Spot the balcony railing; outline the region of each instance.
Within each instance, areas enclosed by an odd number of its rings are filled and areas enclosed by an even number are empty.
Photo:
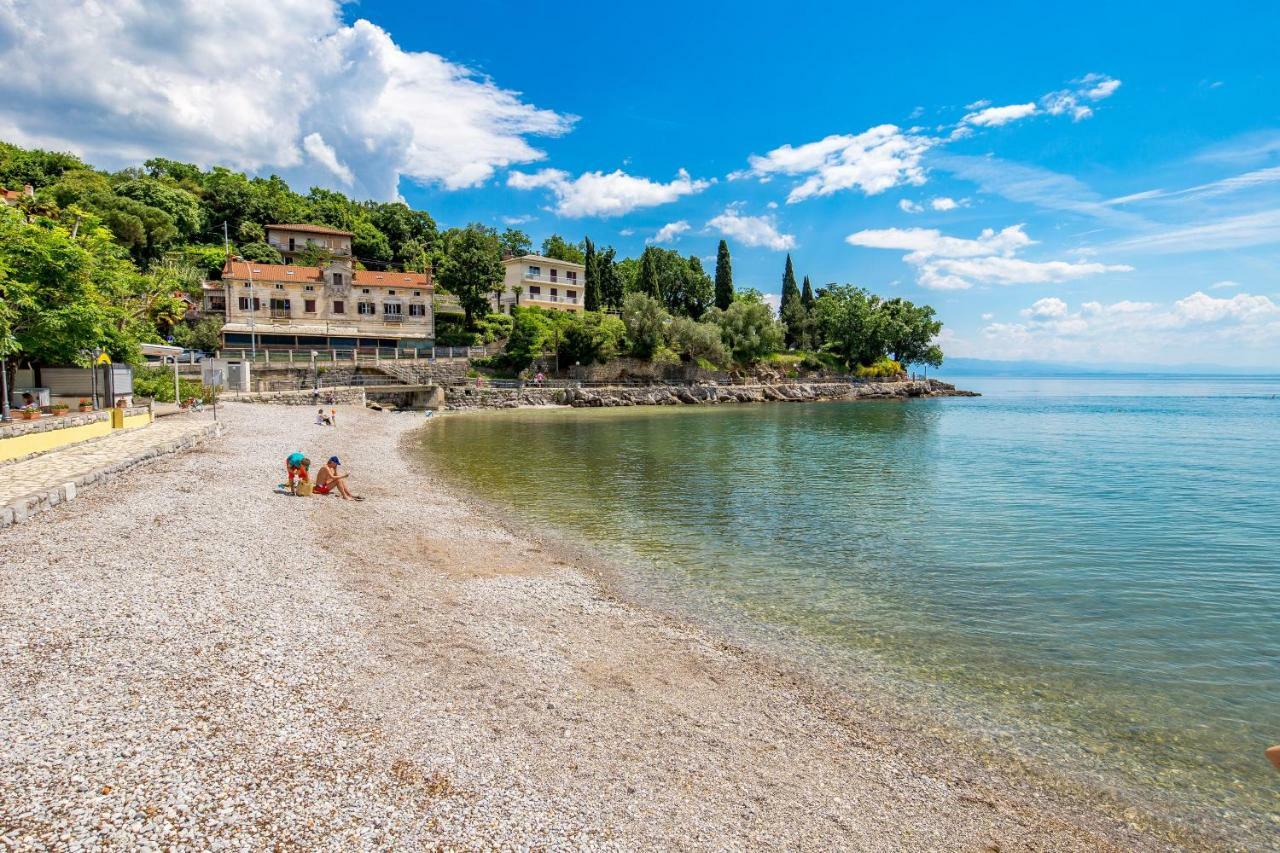
[[[523,276],[524,281],[547,282],[555,284],[562,284],[576,287],[579,283],[576,278],[569,278],[562,275],[561,276],[545,274],[531,275],[526,272]]]
[[[387,313],[383,315],[383,322],[390,324],[398,324],[402,323],[404,319],[404,315],[398,314]]]
[[[273,241],[268,244],[281,253],[292,254],[305,252],[309,246],[306,242],[296,243],[291,247],[287,242]],[[330,246],[316,243],[313,241],[310,245],[313,249],[326,251],[336,256],[345,256],[350,254],[350,248],[345,246]]]
[[[291,313],[290,309],[278,308],[270,308],[270,319],[291,319]]]
[[[572,298],[560,295],[526,294],[524,298],[533,301],[539,301],[575,305],[580,303],[576,296]]]

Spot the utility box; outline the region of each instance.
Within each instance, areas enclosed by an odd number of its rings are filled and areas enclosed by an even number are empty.
[[[222,386],[225,390],[235,393],[248,393],[251,389],[250,382],[251,366],[249,362],[229,359],[208,359],[203,362],[202,379],[203,383],[208,386]]]
[[[118,407],[114,407],[110,410],[111,424],[112,429],[124,429],[125,409]]]

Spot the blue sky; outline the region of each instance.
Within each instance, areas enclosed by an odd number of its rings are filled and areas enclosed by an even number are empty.
[[[221,162],[372,197],[400,195],[444,223],[516,224],[538,240],[553,231],[639,253],[648,240],[711,259],[722,235],[730,241],[737,284],[777,293],[786,251],[815,283],[850,282],[937,306],[948,353],[977,357],[1274,366],[1280,357],[1280,114],[1274,41],[1280,13],[1259,4],[1166,4],[1158,17],[1122,4],[1076,4],[1053,11],[1021,4],[864,9],[772,4],[427,4],[373,0],[339,6],[327,0],[170,4],[101,0],[55,4],[0,0],[0,61],[19,72],[0,80],[0,139],[74,149],[108,166],[159,153],[203,163]]]

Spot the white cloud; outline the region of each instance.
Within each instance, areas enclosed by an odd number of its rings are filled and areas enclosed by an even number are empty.
[[[1215,290],[1228,289],[1233,289],[1242,286],[1237,282],[1229,280],[1224,280],[1213,283],[1209,289]]]
[[[855,246],[908,251],[903,260],[917,268],[917,281],[923,287],[939,290],[967,290],[976,284],[1003,285],[1058,283],[1103,273],[1132,271],[1132,267],[1080,261],[1070,262],[1060,260],[1036,262],[1013,257],[1017,252],[1035,242],[1025,232],[1022,225],[1013,225],[998,232],[987,228],[975,239],[949,237],[934,229],[875,229],[859,231],[846,237],[846,242]]]
[[[775,316],[780,313],[781,295],[776,293],[766,293],[762,295],[762,300],[770,309]]]
[[[772,210],[778,208],[778,205],[776,201],[769,201],[766,206],[767,208]]]
[[[588,172],[571,179],[567,172],[557,169],[544,169],[532,174],[514,171],[509,174],[507,185],[517,189],[548,188],[556,197],[555,213],[568,217],[610,217],[623,215],[637,209],[657,206],[672,202],[684,196],[699,193],[712,184],[708,180],[693,180],[685,169],[681,169],[674,180],[664,183],[630,175],[619,169],[611,173]]]
[[[1159,253],[1176,253],[1240,248],[1280,241],[1280,208],[1195,224],[1180,226],[1112,243],[1113,249]]]
[[[310,156],[341,180],[343,184],[350,186],[354,181],[354,176],[350,168],[339,160],[335,150],[327,144],[319,133],[312,133],[303,138],[303,147]]]
[[[1037,105],[1033,102],[998,107],[990,107],[968,114],[963,118],[963,122],[972,125],[988,127],[997,127],[1034,115],[1037,111]]]
[[[912,262],[937,257],[953,258],[998,255],[1012,256],[1017,250],[1034,243],[1019,224],[996,232],[992,229],[984,229],[976,239],[957,238],[943,235],[938,229],[909,228],[867,229],[850,235],[845,239],[850,245],[874,248],[906,250],[911,253],[908,257]]]
[[[780,233],[773,216],[747,216],[740,213],[737,206],[729,206],[725,211],[708,222],[707,227],[718,231],[727,237],[732,238],[747,246],[764,247],[776,251],[788,250],[794,248],[796,244],[794,235]]]
[[[1044,319],[1062,317],[1066,316],[1068,312],[1068,304],[1057,297],[1046,297],[1038,300],[1028,309],[1024,309],[1020,312],[1022,316]]]
[[[626,237],[633,236],[636,231],[632,228],[624,228],[619,231],[619,235]]]
[[[901,184],[919,185],[925,183],[925,174],[920,162],[922,154],[938,140],[902,132],[897,126],[885,124],[854,135],[832,135],[818,141],[797,146],[784,145],[763,155],[751,155],[748,170],[733,173],[730,178],[756,177],[764,181],[778,175],[805,176],[803,181],[791,189],[787,198],[788,204],[855,188],[867,195],[874,195]]]
[[[502,222],[509,226],[514,226],[528,223],[536,218],[532,215],[525,214],[527,215],[509,216],[505,216],[501,217]]]
[[[1048,93],[1039,101],[1043,110],[1052,115],[1070,114],[1075,122],[1093,116],[1093,110],[1084,101],[1096,102],[1110,97],[1122,85],[1120,81],[1103,74],[1091,73],[1075,81],[1076,87]]]
[[[277,2],[163,3],[158,0],[78,0],[52,4],[41,0],[2,0],[0,16],[0,137],[21,144],[75,151],[96,164],[114,168],[159,155],[205,165],[224,164],[254,172],[272,170],[298,184],[332,185],[334,177],[350,192],[394,200],[401,177],[454,190],[488,181],[497,169],[544,158],[528,137],[561,135],[571,129],[575,118],[526,104],[518,94],[434,53],[402,50],[385,31],[364,19],[345,25],[339,0],[281,0]]]
[[[665,224],[653,237],[647,239],[645,243],[668,243],[673,242],[681,235],[690,230],[690,225],[685,219]]]
[[[1038,300],[1020,313],[1024,320],[1016,323],[992,323],[983,329],[984,345],[980,351],[989,357],[1059,359],[1094,361],[1104,359],[1187,361],[1223,357],[1216,352],[1227,352],[1237,358],[1242,350],[1263,357],[1280,343],[1280,307],[1266,296],[1239,294],[1229,299],[1218,299],[1199,291],[1167,305],[1126,300],[1108,304],[1095,301],[1082,303],[1074,312],[1065,301],[1051,297]]]
[[[898,206],[903,212],[913,214],[923,212],[923,207],[919,204],[911,200],[905,198],[898,201]]]
[[[936,197],[930,200],[930,205],[933,210],[943,212],[951,211],[968,204],[968,199],[955,200],[949,197]]]
[[[994,318],[994,314],[988,312],[981,314],[981,319],[985,321],[989,321]]]

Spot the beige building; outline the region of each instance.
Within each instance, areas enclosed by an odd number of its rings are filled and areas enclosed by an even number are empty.
[[[428,349],[434,341],[433,284],[429,273],[354,270],[350,256],[348,235],[348,255],[334,258],[324,267],[256,263],[234,260],[224,265],[222,282],[211,282],[205,291],[205,310],[213,312],[215,304],[224,306],[226,320],[222,333],[224,347],[231,349],[248,348],[256,343],[257,348],[395,348],[401,350]]]
[[[290,265],[299,261],[298,254],[306,251],[309,245],[326,251],[336,258],[350,258],[352,254],[352,233],[320,225],[304,224],[280,224],[266,226],[267,243],[278,251]]]
[[[509,313],[511,305],[515,305],[573,311],[584,311],[585,267],[580,264],[530,254],[503,259],[505,274],[502,294],[493,308],[503,313]]]

